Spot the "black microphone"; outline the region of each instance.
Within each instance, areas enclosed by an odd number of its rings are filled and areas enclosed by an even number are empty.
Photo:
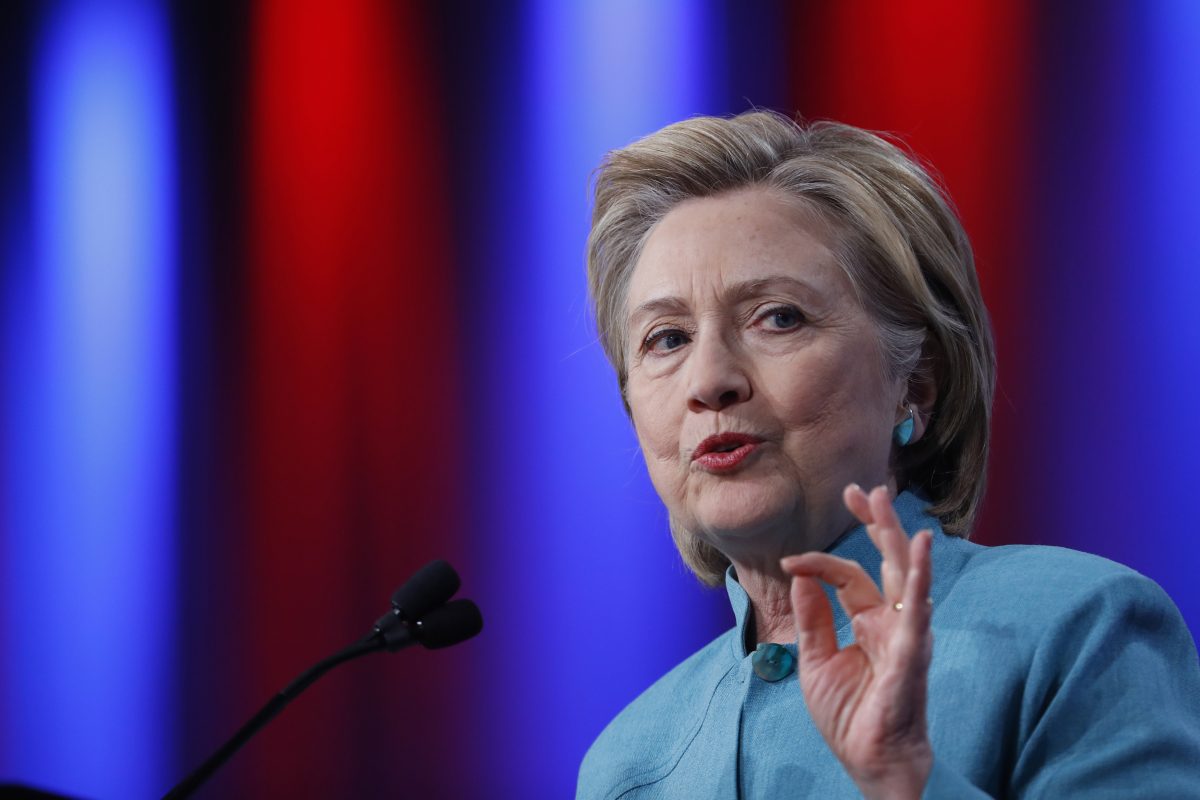
[[[444,560],[437,559],[422,567],[404,584],[393,593],[391,603],[395,612],[410,621],[418,620],[431,610],[446,603],[458,590],[461,584],[459,577],[453,567]]]
[[[377,620],[372,635],[382,636],[384,649],[394,652],[413,643],[415,625],[431,611],[444,604],[453,596],[460,586],[459,576],[447,562],[439,559],[431,562],[419,570],[409,580],[392,594],[392,610]]]
[[[305,689],[335,666],[367,654],[384,650],[393,652],[418,642],[428,649],[439,649],[457,644],[478,634],[482,629],[483,621],[478,607],[469,599],[449,600],[460,586],[460,578],[446,561],[435,560],[418,571],[392,595],[393,609],[380,618],[366,637],[310,667],[272,699],[208,759],[164,796],[164,800],[178,800],[189,796],[254,735]]]
[[[427,649],[438,649],[452,646],[475,636],[482,630],[483,621],[479,609],[471,600],[465,599],[452,600],[445,605],[431,611],[415,624],[415,638]]]

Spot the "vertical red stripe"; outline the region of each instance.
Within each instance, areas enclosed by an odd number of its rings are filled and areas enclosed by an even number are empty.
[[[1023,523],[1018,487],[1021,466],[1031,455],[1032,439],[1019,433],[1031,429],[1038,402],[1025,394],[1031,381],[1023,371],[1024,355],[1037,345],[1022,338],[1019,304],[1029,280],[1020,267],[1027,262],[1031,232],[1021,195],[1029,189],[1028,88],[1029,11],[1024,3],[985,3],[931,0],[897,3],[886,0],[848,0],[819,5],[797,22],[797,105],[808,118],[830,118],[899,135],[940,174],[959,210],[974,246],[984,297],[993,316],[1000,364],[988,498],[976,539],[992,543],[1029,536],[1015,527]]]
[[[256,17],[251,105],[251,344],[248,354],[249,424],[246,438],[248,557],[244,648],[251,701],[262,702],[307,664],[362,635],[385,608],[394,585],[433,554],[455,557],[459,528],[453,491],[458,454],[456,331],[437,121],[420,46],[423,36],[409,6],[369,0],[336,3],[264,1]],[[426,722],[440,697],[431,672],[450,663],[431,654],[350,664],[319,683],[250,747],[237,779],[249,796],[348,796],[397,792],[447,744]],[[422,736],[405,735],[422,719]],[[400,686],[423,686],[407,697]]]

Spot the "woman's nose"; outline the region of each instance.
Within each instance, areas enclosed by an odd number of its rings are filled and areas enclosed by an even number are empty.
[[[751,395],[751,387],[747,372],[734,349],[720,338],[714,336],[697,342],[689,358],[690,380],[688,396],[688,408],[693,411],[719,411],[737,403],[747,401]]]

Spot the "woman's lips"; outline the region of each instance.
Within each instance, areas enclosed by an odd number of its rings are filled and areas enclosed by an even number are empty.
[[[734,471],[758,448],[762,440],[752,435],[736,433],[723,433],[708,438],[701,442],[693,454],[692,462],[705,471],[720,474]]]

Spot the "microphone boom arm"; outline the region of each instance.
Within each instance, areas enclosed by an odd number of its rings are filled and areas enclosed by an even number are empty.
[[[393,595],[392,609],[381,617],[366,637],[317,663],[301,674],[274,697],[203,763],[164,796],[164,800],[181,800],[191,795],[218,769],[251,738],[309,686],[336,666],[370,653],[384,650],[394,652],[419,642],[428,649],[439,649],[457,644],[478,634],[484,625],[478,607],[468,599],[449,600],[459,587],[459,578],[451,566],[437,559],[421,569]]]
[[[204,762],[165,795],[163,800],[182,800],[193,793],[256,733],[313,683],[336,666],[364,655],[384,649],[386,643],[377,631],[373,631],[370,635],[326,658],[309,668],[271,699],[227,741]]]

